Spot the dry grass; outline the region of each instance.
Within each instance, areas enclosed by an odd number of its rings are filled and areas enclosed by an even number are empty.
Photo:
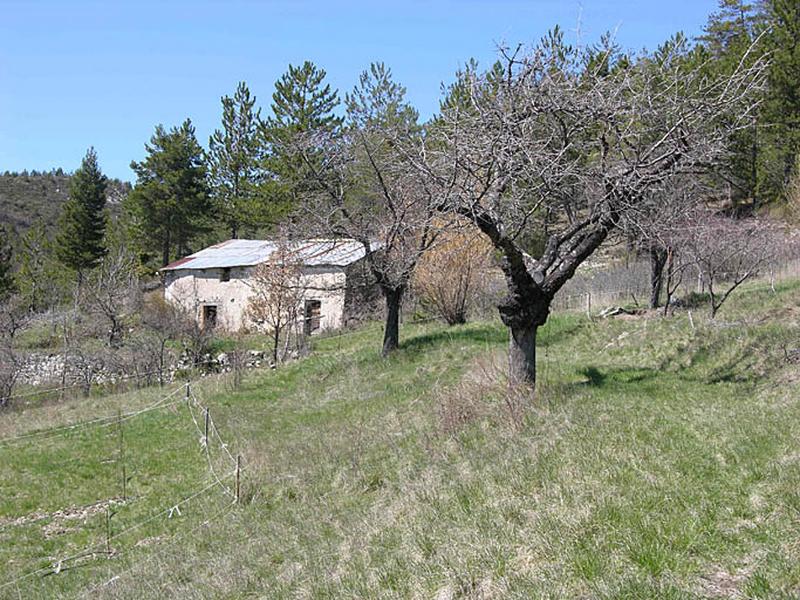
[[[800,323],[795,319],[799,286],[785,284],[776,291],[752,286],[727,308],[727,328],[696,318],[694,330],[683,313],[667,318],[595,320],[557,314],[541,333],[537,394],[509,389],[502,372],[506,333],[494,322],[445,329],[431,324],[405,329],[403,348],[388,361],[376,357],[380,333],[373,327],[345,338],[321,340],[312,357],[271,372],[246,377],[238,390],[231,392],[223,378],[204,381],[201,390],[222,430],[234,434],[233,444],[244,455],[243,504],[231,510],[213,501],[129,540],[133,553],[87,562],[81,568],[23,583],[22,598],[57,597],[161,598],[165,597],[410,598],[790,598],[800,593],[800,459],[800,388],[782,348],[800,346]],[[155,450],[180,438],[169,420],[140,439]],[[27,513],[9,499],[0,504],[1,516],[15,518]],[[6,551],[23,540],[0,530],[0,542]],[[83,481],[74,488],[91,497],[92,483]],[[39,448],[42,453],[68,451],[68,447]],[[196,455],[186,452],[184,467],[189,470]],[[46,473],[31,471],[32,482],[46,479]],[[65,493],[54,484],[42,493]],[[183,491],[179,477],[171,491]]]

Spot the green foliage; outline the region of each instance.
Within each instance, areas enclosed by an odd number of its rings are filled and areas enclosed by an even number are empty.
[[[258,127],[260,120],[260,109],[255,109],[256,100],[244,82],[240,82],[233,97],[226,96],[222,98],[223,113],[222,118],[223,130],[216,130],[209,140],[208,161],[208,171],[210,194],[216,205],[217,213],[228,229],[232,238],[238,237],[242,231],[251,233],[259,223],[261,173],[259,162],[260,146]]]
[[[795,0],[768,0],[765,4],[767,21],[770,27],[767,43],[770,56],[768,87],[763,110],[765,125],[762,129],[763,141],[763,150],[760,162],[759,185],[761,191],[768,199],[784,197],[797,158],[800,154],[800,94],[798,90],[800,79],[800,4]]]
[[[59,168],[35,175],[6,172],[0,176],[0,221],[12,227],[21,236],[36,220],[41,220],[50,232],[54,231],[68,197],[72,175]],[[130,191],[131,184],[111,177],[107,182],[106,198],[108,211],[113,219],[119,215],[120,202]]]
[[[56,255],[63,265],[79,273],[96,266],[107,251],[104,242],[107,216],[105,211],[107,180],[100,170],[94,149],[90,148],[83,160],[81,166],[75,173],[70,182],[70,193],[58,223],[58,232],[56,236]]]
[[[0,302],[6,300],[10,295],[16,291],[16,284],[14,276],[14,249],[12,243],[11,234],[7,226],[0,224]]]
[[[419,114],[405,99],[406,88],[392,80],[391,70],[382,63],[371,63],[369,69],[362,72],[359,78],[359,82],[345,98],[348,125],[364,129],[372,128],[379,129],[405,128],[419,131],[418,120]]]
[[[266,124],[271,137],[320,129],[332,130],[341,125],[342,119],[333,113],[339,104],[338,93],[325,83],[326,71],[306,60],[300,68],[289,64],[288,70],[275,84],[276,89],[273,95],[272,109],[274,116],[267,119]]]
[[[31,310],[40,311],[56,306],[67,298],[71,279],[69,271],[65,270],[57,258],[53,243],[47,235],[45,224],[40,220],[32,225],[20,238],[17,252],[19,265],[16,275],[16,286],[23,303]]]
[[[761,108],[755,126],[737,133],[732,142],[730,158],[725,166],[727,178],[734,186],[733,202],[766,203],[784,198],[800,146],[800,97],[797,93],[797,83],[800,78],[800,5],[793,0],[768,0],[756,3],[749,3],[742,0],[720,0],[720,10],[710,17],[703,36],[699,37],[698,60],[697,66],[706,70],[711,74],[729,74],[742,63],[750,64],[767,54],[769,61],[766,90],[763,95]]]
[[[162,125],[158,125],[149,143],[145,145],[148,155],[142,162],[132,162],[131,167],[137,175],[136,185],[125,202],[139,241],[143,251],[160,253],[161,266],[167,265],[172,257],[188,254],[193,244],[201,241],[201,236],[209,232],[212,226],[213,206],[208,194],[206,179],[206,168],[202,149],[196,139],[194,127],[188,118],[181,126],[166,130]]]
[[[273,176],[275,185],[269,194],[271,202],[267,204],[267,217],[275,222],[297,205],[299,196],[304,191],[302,175],[306,167],[299,155],[293,148],[293,142],[297,135],[312,131],[323,132],[334,132],[342,126],[343,118],[334,114],[340,103],[338,92],[325,82],[326,71],[306,60],[300,67],[289,65],[288,70],[276,81],[271,108],[274,115],[262,123],[261,132],[266,150],[264,162],[264,169]],[[321,151],[310,157],[322,161]]]

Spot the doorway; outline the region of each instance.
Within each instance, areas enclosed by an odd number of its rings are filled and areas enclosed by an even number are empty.
[[[202,322],[201,324],[204,329],[214,329],[217,324],[217,305],[204,305],[202,308]]]
[[[304,332],[306,336],[310,335],[320,329],[321,315],[321,301],[317,300],[306,300],[305,305],[305,321]]]

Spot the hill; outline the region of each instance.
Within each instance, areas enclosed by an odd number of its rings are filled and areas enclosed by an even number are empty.
[[[0,175],[0,222],[12,226],[17,232],[22,233],[36,221],[41,219],[48,229],[54,226],[61,210],[62,205],[68,197],[69,185],[71,176],[60,169],[44,173],[8,173]],[[130,184],[116,179],[110,179],[107,198],[110,211],[115,215],[119,210],[120,204],[130,190]]]
[[[0,597],[60,597],[161,598],[165,597],[472,598],[538,597],[601,598],[794,597],[800,588],[800,372],[797,365],[800,328],[800,282],[778,286],[752,285],[732,300],[716,323],[680,312],[667,319],[655,314],[593,321],[576,314],[555,314],[540,332],[540,384],[536,400],[525,406],[501,377],[506,332],[496,321],[446,328],[436,324],[405,326],[401,349],[387,361],[377,357],[381,330],[374,325],[348,335],[317,340],[312,356],[277,370],[252,372],[237,390],[223,375],[192,383],[188,400],[183,385],[27,408],[0,417]],[[241,504],[230,504],[235,482],[235,455],[242,455]],[[208,406],[212,434],[204,434],[204,406]]]

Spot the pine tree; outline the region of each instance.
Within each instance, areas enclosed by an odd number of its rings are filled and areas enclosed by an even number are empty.
[[[56,238],[56,256],[63,265],[77,272],[80,279],[82,272],[97,265],[106,252],[104,241],[107,216],[105,212],[107,179],[100,170],[95,150],[91,147],[84,158],[80,167],[71,178],[70,185],[69,198],[65,204],[58,225],[58,232]]]
[[[337,91],[331,89],[330,84],[323,85],[327,72],[306,60],[300,68],[289,64],[288,70],[275,84],[276,89],[273,95],[272,109],[274,116],[267,119],[267,125],[273,135],[286,135],[293,132],[302,132],[321,129],[332,130],[341,125],[343,119],[333,113],[340,103]]]
[[[761,158],[759,184],[765,195],[773,199],[784,197],[800,151],[800,4],[795,0],[769,0],[765,3],[766,17],[770,27],[768,42],[770,53],[770,65],[768,75],[768,87],[762,113],[767,124],[764,133],[764,150]]]
[[[257,205],[260,181],[258,124],[260,120],[260,109],[255,110],[256,97],[252,97],[246,83],[240,82],[232,99],[229,95],[222,98],[223,113],[222,118],[223,130],[216,130],[209,140],[208,162],[210,191],[219,213],[229,230],[232,238],[238,237],[243,227],[251,231],[258,223]]]
[[[325,82],[326,71],[306,60],[300,68],[290,64],[287,71],[276,83],[271,107],[273,114],[262,125],[261,131],[266,149],[265,167],[273,176],[278,188],[272,192],[272,219],[276,220],[297,204],[298,197],[303,191],[302,178],[297,175],[304,170],[304,164],[292,149],[291,142],[299,134],[310,132],[335,131],[341,127],[344,119],[334,113],[340,103],[337,91]]]
[[[173,256],[187,254],[192,244],[211,229],[213,206],[208,193],[203,151],[196,139],[194,126],[188,118],[181,126],[166,130],[162,125],[158,125],[149,143],[145,145],[148,156],[141,162],[132,161],[131,166],[137,176],[137,181],[125,203],[143,250],[161,253],[161,266],[167,265]]]
[[[758,36],[765,29],[765,17],[760,6],[740,0],[719,0],[719,11],[710,16],[704,34],[699,38],[702,50],[696,58],[705,62],[700,67],[713,72],[709,75],[730,75],[740,64],[745,54],[751,62],[760,58],[766,48],[764,44],[753,49],[752,46]],[[763,142],[761,138],[762,122],[761,118],[755,125],[738,132],[732,137],[730,158],[723,167],[727,170],[728,179],[735,187],[731,195],[734,202],[742,200],[759,203],[761,194],[759,183],[759,165]]]

